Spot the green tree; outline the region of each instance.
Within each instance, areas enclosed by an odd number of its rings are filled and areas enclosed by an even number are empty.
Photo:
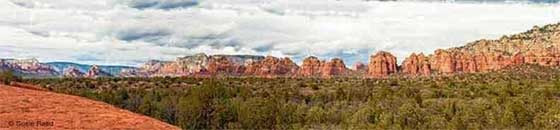
[[[20,78],[17,76],[11,71],[1,71],[0,74],[0,80],[2,83],[7,85],[11,83],[9,82],[16,81],[20,81]]]

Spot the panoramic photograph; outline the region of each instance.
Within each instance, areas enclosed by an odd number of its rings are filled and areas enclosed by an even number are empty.
[[[555,130],[560,129],[560,0],[0,0],[0,130],[99,130],[112,129],[139,130],[208,130],[212,129],[239,130],[306,129],[329,130],[378,130],[409,129],[432,130],[504,129]]]

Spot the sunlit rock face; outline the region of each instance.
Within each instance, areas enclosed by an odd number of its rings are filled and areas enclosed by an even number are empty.
[[[138,70],[134,70],[134,72],[129,71],[129,75],[133,73],[150,77],[157,76],[209,76],[214,75],[235,76],[239,76],[244,74],[246,66],[254,62],[260,61],[264,59],[264,56],[240,55],[207,55],[203,53],[199,53],[191,56],[180,57],[173,61],[150,61],[141,66]]]
[[[426,57],[413,54],[404,61],[402,65],[402,73],[409,75],[431,75],[427,73],[444,74],[469,73],[496,71],[511,66],[526,64],[535,64],[545,66],[560,66],[560,24],[553,24],[542,27],[535,27],[528,31],[522,33],[509,36],[504,36],[497,40],[480,40],[473,42],[461,47],[446,49],[439,49],[435,51],[433,55],[426,56]],[[420,69],[422,68],[431,68],[429,69]],[[428,67],[420,67],[422,66],[430,66]],[[425,61],[429,61],[427,64]]]
[[[290,58],[279,58],[271,56],[268,56],[263,60],[251,63],[249,63],[245,70],[244,75],[248,76],[265,77],[271,78],[273,77],[277,77],[290,76],[296,73],[299,68]]]
[[[403,61],[402,67],[402,71],[405,75],[406,74],[413,76],[427,76],[431,75],[431,70],[429,60],[424,54],[421,53],[419,54],[412,53],[408,58]]]
[[[297,76],[306,77],[318,77],[325,78],[338,77],[347,76],[350,74],[351,70],[347,68],[342,59],[336,58],[332,59],[329,61],[322,61],[317,58],[318,57],[311,56],[306,58],[305,58],[302,65],[300,70],[298,72]]]
[[[397,72],[397,61],[396,57],[389,53],[390,52],[381,51],[376,54],[371,56],[370,59],[368,66],[368,71],[367,75],[368,77],[377,78],[385,78],[389,76],[389,75]]]
[[[63,72],[63,77],[74,78],[79,78],[84,76],[85,74],[82,72],[76,67],[73,66],[71,67],[66,68]]]
[[[321,67],[321,77],[326,78],[343,76],[347,76],[350,72],[351,71],[347,68],[342,59],[338,58],[335,58],[330,61],[323,63]]]
[[[90,78],[107,77],[112,77],[112,75],[111,74],[100,69],[98,65],[92,65],[91,67],[85,75],[85,77]]]
[[[298,72],[298,76],[309,77],[320,75],[320,70],[322,62],[317,57],[311,56],[309,57],[308,57],[303,60],[303,65],[302,63],[301,68]]]
[[[10,70],[15,72],[16,73],[28,76],[37,77],[48,77],[57,76],[60,74],[53,67],[43,63],[41,63],[36,59],[21,59],[23,60],[15,59],[0,59],[0,69],[3,70]]]

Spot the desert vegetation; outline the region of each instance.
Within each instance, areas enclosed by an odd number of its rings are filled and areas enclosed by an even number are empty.
[[[556,129],[560,128],[560,69],[529,65],[507,69],[503,71],[487,73],[461,74],[450,76],[424,77],[411,79],[404,77],[391,77],[387,79],[343,78],[320,79],[310,78],[197,78],[182,77],[178,78],[167,77],[151,78],[102,78],[26,79],[25,82],[36,84],[53,91],[81,96],[102,101],[176,125],[184,129]]]
[[[15,81],[19,81],[22,79],[19,77],[11,71],[4,71],[0,70],[0,84],[10,84],[10,82]]]

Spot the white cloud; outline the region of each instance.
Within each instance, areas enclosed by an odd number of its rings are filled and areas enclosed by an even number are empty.
[[[85,63],[135,65],[142,61],[153,59],[171,60],[177,57],[202,52],[213,54],[253,54],[295,57],[297,61],[308,55],[315,55],[323,58],[342,57],[351,64],[358,59],[366,63],[369,54],[379,50],[391,51],[401,59],[413,52],[431,53],[435,48],[445,48],[462,45],[468,42],[483,38],[497,38],[505,34],[511,34],[524,31],[534,26],[560,22],[560,9],[558,4],[484,3],[401,2],[367,2],[360,0],[337,1],[333,0],[271,0],[267,1],[255,0],[174,0],[146,1],[126,0],[122,1],[108,0],[85,1],[65,0],[13,0],[0,2],[0,31],[0,57],[21,58],[36,57],[44,61],[64,60]]]

